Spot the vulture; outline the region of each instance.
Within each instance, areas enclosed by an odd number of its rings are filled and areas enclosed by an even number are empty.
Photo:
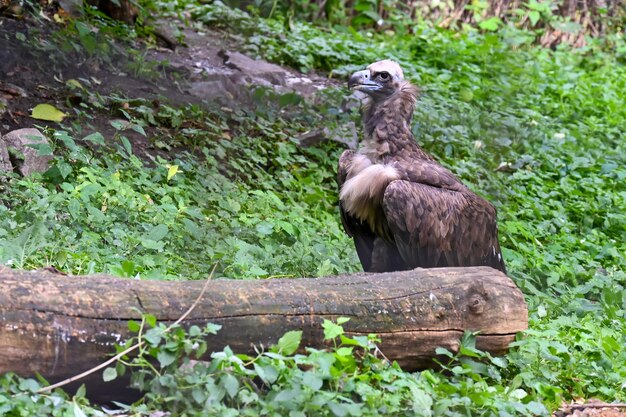
[[[345,231],[353,238],[357,253],[364,270],[370,272],[386,272],[417,268],[487,266],[506,272],[497,234],[496,211],[493,205],[467,188],[455,175],[441,165],[418,145],[411,131],[411,121],[418,94],[417,88],[404,78],[402,68],[395,62],[388,59],[370,64],[366,70],[358,71],[351,76],[348,83],[350,89],[364,93],[365,97],[362,104],[363,138],[358,149],[343,151],[338,166],[339,204],[341,218]]]

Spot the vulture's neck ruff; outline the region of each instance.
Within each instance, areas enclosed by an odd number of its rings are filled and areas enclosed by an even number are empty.
[[[350,78],[348,85],[351,89],[367,94],[362,107],[364,128],[363,153],[381,156],[385,154],[393,154],[402,149],[408,147],[415,149],[417,145],[410,130],[410,123],[415,106],[418,92],[417,88],[404,79],[402,70],[396,62],[389,60],[384,60],[372,64],[365,70],[354,73]]]
[[[363,120],[366,140],[372,140],[379,142],[390,140],[398,140],[409,139],[412,143],[414,140],[410,128],[410,124],[417,99],[418,89],[408,81],[402,80],[397,82],[393,93],[386,97],[369,96],[365,100],[363,107]],[[391,136],[390,127],[394,129],[393,136]]]

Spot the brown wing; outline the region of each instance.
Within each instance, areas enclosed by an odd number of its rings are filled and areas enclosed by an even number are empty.
[[[403,259],[410,268],[421,267],[468,266],[487,265],[506,272],[497,237],[496,210],[491,204],[462,186],[459,191],[436,187],[427,184],[400,180],[391,183],[386,189],[383,201],[383,210],[398,249]]]
[[[407,268],[399,252],[394,244],[381,238],[376,236],[367,223],[359,220],[345,211],[340,200],[339,207],[340,215],[343,227],[347,234],[353,238],[359,259],[365,272],[382,272],[394,270],[402,270]],[[348,171],[354,152],[350,150],[346,150],[342,154],[339,160],[337,182],[338,182],[339,191],[346,180]]]

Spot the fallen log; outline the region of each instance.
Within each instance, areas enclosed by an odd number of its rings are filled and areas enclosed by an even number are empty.
[[[425,269],[381,274],[356,274],[322,278],[278,279],[245,281],[233,280],[215,280],[184,323],[188,325],[212,322],[223,326],[221,331],[207,339],[209,351],[221,351],[226,345],[240,353],[254,353],[254,346],[272,346],[287,330],[303,330],[302,346],[323,348],[322,319],[351,318],[343,325],[348,335],[378,334],[381,339],[380,349],[388,359],[397,361],[405,370],[418,370],[432,365],[436,347],[444,347],[455,352],[464,330],[478,331],[477,348],[496,354],[503,354],[517,333],[527,328],[527,307],[521,292],[505,274],[487,267]],[[100,275],[86,276],[65,276],[45,271],[23,272],[0,266],[0,373],[14,372],[25,377],[38,373],[51,381],[58,381],[91,368],[110,357],[116,343],[121,343],[132,335],[128,330],[128,320],[141,320],[139,311],[152,314],[161,322],[172,322],[178,319],[196,299],[205,282],[196,281],[148,281],[123,279]],[[99,373],[85,380],[89,393],[114,399],[127,389],[119,383],[105,384]]]

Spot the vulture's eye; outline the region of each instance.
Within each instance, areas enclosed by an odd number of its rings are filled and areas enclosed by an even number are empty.
[[[390,74],[387,72],[380,72],[379,75],[380,79],[384,81],[386,81],[390,79]]]

